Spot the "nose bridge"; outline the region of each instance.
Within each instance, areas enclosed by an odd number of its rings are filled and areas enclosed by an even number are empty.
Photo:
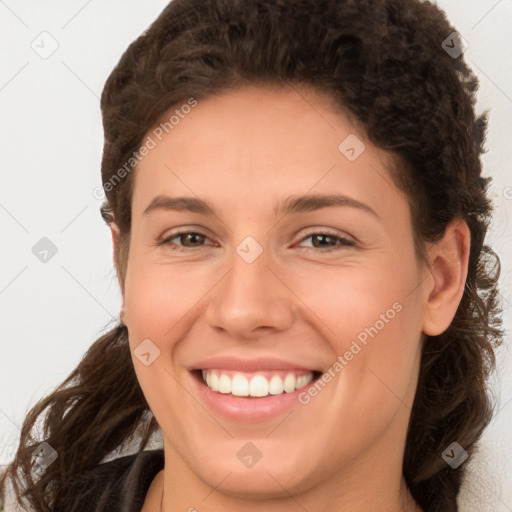
[[[239,244],[227,262],[231,269],[216,288],[214,300],[210,302],[207,316],[210,327],[219,327],[231,333],[233,337],[242,338],[250,336],[260,327],[279,330],[286,329],[293,321],[292,304],[290,298],[290,292],[276,276],[271,268],[273,266],[270,252],[253,237],[247,236]]]

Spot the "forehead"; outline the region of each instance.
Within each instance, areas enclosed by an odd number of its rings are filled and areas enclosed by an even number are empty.
[[[250,86],[197,100],[196,106],[181,109],[179,104],[162,116],[162,123],[147,133],[156,144],[139,164],[136,171],[133,203],[134,215],[140,214],[155,195],[165,193],[175,195],[197,195],[216,203],[227,197],[240,204],[267,204],[271,199],[273,209],[277,200],[290,195],[303,195],[309,193],[342,193],[371,204],[383,210],[396,207],[403,196],[394,186],[389,169],[392,159],[388,153],[372,145],[366,138],[364,133],[340,108],[336,109],[331,99],[314,91],[290,87],[276,88]]]

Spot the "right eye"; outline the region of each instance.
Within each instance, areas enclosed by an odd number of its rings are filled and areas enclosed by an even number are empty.
[[[195,231],[187,231],[183,230],[181,231],[175,232],[166,237],[157,244],[160,246],[164,246],[168,247],[174,251],[182,251],[180,252],[189,251],[203,246],[199,245],[194,245],[209,238],[202,233]],[[178,239],[182,246],[172,241],[176,239]],[[185,244],[189,243],[194,244],[191,246]]]

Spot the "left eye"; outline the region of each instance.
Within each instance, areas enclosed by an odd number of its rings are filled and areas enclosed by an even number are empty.
[[[204,244],[200,243],[208,239],[208,237],[200,232],[184,231],[175,233],[161,241],[158,245],[167,245],[173,250],[180,251],[184,251],[200,247]],[[336,245],[340,248],[355,245],[353,241],[328,232],[318,232],[314,233],[310,233],[299,242],[303,242],[308,239],[312,239],[312,246],[309,246],[315,251],[324,252],[328,252],[336,249]],[[179,239],[179,245],[172,240]],[[306,252],[310,252],[311,248],[306,248]]]
[[[301,240],[301,243],[308,239],[312,239],[312,244],[313,250],[318,250],[321,252],[329,252],[336,249],[336,247],[341,248],[355,245],[353,241],[328,232],[318,232],[316,233],[311,233]],[[307,247],[306,252],[308,252],[311,250]],[[321,250],[323,246],[325,250]],[[329,241],[334,242],[329,244]],[[323,243],[327,241],[327,244]],[[319,241],[320,245],[317,245]]]

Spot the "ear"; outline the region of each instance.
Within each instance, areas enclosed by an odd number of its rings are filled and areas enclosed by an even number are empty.
[[[119,249],[119,242],[120,230],[115,222],[112,222],[109,224],[111,232],[113,249],[113,261],[116,268],[116,271],[121,290],[122,297],[122,301],[120,313],[120,318],[125,325],[126,315],[124,295],[124,287],[119,274],[117,270]]]
[[[471,235],[467,223],[461,219],[455,219],[447,227],[443,238],[428,248],[430,268],[432,279],[427,280],[429,287],[426,291],[428,295],[423,320],[423,332],[428,335],[435,336],[441,334],[448,328],[454,317],[464,292],[468,269]]]

